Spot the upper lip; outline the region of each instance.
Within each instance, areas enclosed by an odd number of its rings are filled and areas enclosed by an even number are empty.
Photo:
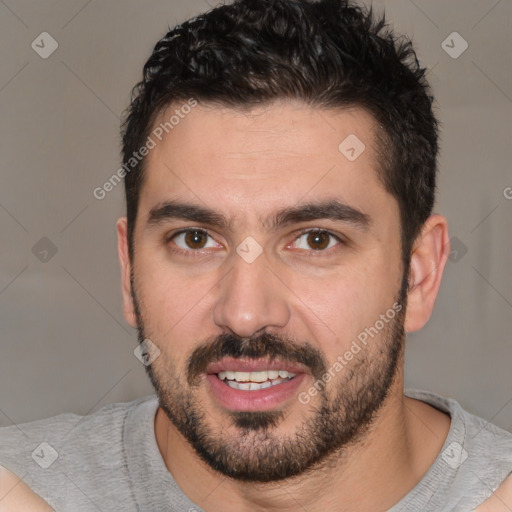
[[[270,370],[284,370],[294,374],[305,373],[304,368],[299,364],[285,361],[277,359],[271,360],[263,358],[259,359],[243,359],[227,357],[220,360],[207,366],[206,373],[209,374],[217,374],[222,371],[251,372]]]

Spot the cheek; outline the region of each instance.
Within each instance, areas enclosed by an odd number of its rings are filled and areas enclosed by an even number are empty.
[[[187,363],[187,359],[198,344],[204,343],[211,337],[214,326],[212,322],[212,299],[218,277],[213,273],[197,276],[191,275],[184,269],[173,267],[168,263],[149,257],[144,258],[140,255],[137,270],[137,293],[144,322],[145,334],[156,343],[163,354],[161,372],[171,364],[181,374]]]
[[[140,252],[137,268],[137,280],[139,293],[150,312],[152,317],[159,318],[163,315],[170,320],[181,318],[195,303],[199,302],[206,290],[202,283],[203,279],[193,276],[186,268],[177,266],[166,260],[165,254],[149,251]]]
[[[366,330],[370,328],[393,306],[398,291],[396,273],[391,273],[384,263],[376,261],[369,265],[362,265],[357,268],[345,268],[325,280],[305,279],[297,280],[294,290],[301,300],[296,304],[303,323],[309,327],[313,341],[317,343],[329,362],[348,351],[358,336],[364,340]],[[379,330],[379,334],[369,339],[377,341],[383,336]]]

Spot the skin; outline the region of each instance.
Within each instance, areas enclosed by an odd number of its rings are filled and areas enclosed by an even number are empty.
[[[53,512],[53,508],[48,505],[44,500],[30,489],[19,477],[2,466],[0,466],[0,512]]]
[[[197,107],[152,151],[147,160],[148,175],[142,191],[135,233],[135,284],[148,335],[171,360],[178,372],[185,372],[187,358],[199,342],[228,330],[246,338],[261,329],[309,340],[331,364],[348,349],[352,340],[392,305],[402,279],[399,213],[396,200],[387,193],[377,177],[373,118],[363,110],[318,111],[293,102],[282,102],[246,113],[228,109]],[[169,471],[186,494],[206,511],[295,511],[299,502],[309,511],[324,510],[348,511],[385,510],[397,502],[420,481],[440,451],[449,429],[450,417],[426,404],[403,396],[403,361],[400,362],[391,391],[365,441],[346,448],[343,458],[334,453],[328,465],[310,474],[271,484],[246,483],[226,478],[203,463],[161,409],[156,415],[155,428],[157,443]],[[425,225],[411,256],[411,285],[404,327],[409,332],[420,329],[430,317],[449,251],[447,223],[443,216],[433,215]],[[189,221],[172,221],[152,231],[143,229],[149,210],[160,201],[177,198],[209,206],[233,220],[233,232],[209,229],[214,242],[199,259],[173,254],[164,238],[186,227],[205,227]],[[324,219],[289,226],[272,233],[259,220],[278,208],[303,201],[323,199],[334,196],[369,215],[372,229],[363,233],[348,224]],[[298,248],[297,231],[304,227],[329,230],[350,240],[349,244],[313,259]],[[131,289],[125,217],[118,220],[119,253],[123,278],[124,315],[133,328],[137,326]],[[225,439],[241,435],[203,384],[197,397],[211,424]],[[285,404],[286,418],[275,427],[273,434],[287,436],[313,411],[292,399]],[[248,265],[234,250],[249,235],[261,244],[264,256]],[[339,143],[352,133],[365,143],[367,149],[352,163],[338,151]],[[368,350],[377,358],[381,336],[377,336]],[[309,375],[299,391],[307,390],[314,381]]]
[[[278,334],[293,335],[314,345],[330,364],[345,352],[351,341],[391,306],[403,273],[399,249],[399,222],[397,202],[383,188],[375,173],[373,118],[361,110],[339,112],[312,110],[291,101],[254,110],[250,115],[227,109],[197,107],[149,154],[148,178],[143,188],[135,232],[135,282],[146,329],[181,375],[188,356],[200,342],[228,330],[247,337],[261,329]],[[177,483],[193,502],[208,512],[285,511],[297,510],[342,512],[386,510],[401,499],[421,480],[441,449],[449,430],[450,418],[429,405],[403,396],[403,363],[401,359],[389,396],[365,439],[347,447],[343,454],[333,453],[330,462],[308,474],[270,484],[255,484],[229,479],[211,469],[199,458],[160,408],[155,417],[155,436],[164,461]],[[443,216],[433,215],[425,224],[412,253],[405,328],[408,333],[420,329],[430,318],[449,251],[447,224]],[[163,236],[184,227],[205,227],[184,220],[161,226],[156,232],[143,231],[149,209],[160,201],[176,197],[212,207],[234,220],[233,232],[208,230],[215,241],[202,257],[194,259],[172,253]],[[372,220],[371,231],[363,234],[342,223],[321,219],[268,232],[258,219],[277,208],[306,200],[325,198],[333,194],[368,214]],[[346,236],[352,243],[327,256],[309,259],[296,247],[297,230],[302,227],[327,229]],[[14,475],[0,472],[0,511],[45,510],[34,494]],[[124,316],[134,328],[137,324],[130,278],[126,224],[124,216],[117,223],[122,279]],[[201,383],[198,400],[212,422],[226,437],[240,434]],[[275,435],[291,434],[296,424],[313,410],[292,399],[283,405],[287,417],[275,427]],[[508,479],[476,512],[499,512],[512,509],[512,479]],[[353,132],[366,144],[366,151],[352,163],[336,150],[340,141]],[[254,237],[265,250],[251,265],[239,258],[234,249],[248,236]],[[375,359],[382,338],[376,336],[368,350]],[[313,379],[306,380],[300,391],[308,389]]]
[[[474,512],[510,512],[512,509],[512,477],[508,477],[491,497],[475,510]]]
[[[54,509],[44,500],[38,495],[32,491],[26,483],[13,473],[0,465],[0,512],[53,512]],[[483,504],[473,512],[510,512],[512,505],[512,478],[508,478],[493,495]]]

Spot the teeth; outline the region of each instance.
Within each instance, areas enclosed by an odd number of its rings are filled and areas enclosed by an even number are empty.
[[[247,382],[251,380],[250,377],[250,372],[235,372],[231,371],[228,373],[232,376],[230,377],[226,376],[225,378],[230,378],[230,380],[235,380],[239,382]],[[221,374],[225,372],[220,372],[218,377],[222,379]]]
[[[269,379],[268,378],[268,372],[266,371],[260,371],[256,372],[251,372],[250,375],[250,381],[258,383],[264,382]]]
[[[275,385],[284,382],[281,378],[273,381],[267,381],[262,383],[248,382],[239,382],[232,380],[226,380],[225,382],[229,387],[240,390],[244,390],[248,391],[264,389]]]
[[[283,379],[294,377],[296,374],[283,370],[275,371],[277,370],[271,370],[267,371],[244,372],[222,371],[218,374],[219,379],[232,381],[243,382],[263,383],[269,380],[273,380],[279,377]]]

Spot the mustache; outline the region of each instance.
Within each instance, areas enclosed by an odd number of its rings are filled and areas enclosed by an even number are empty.
[[[318,379],[327,372],[327,366],[320,351],[307,342],[298,345],[296,342],[278,337],[269,333],[265,333],[249,338],[243,338],[231,333],[225,333],[217,337],[211,342],[207,342],[196,348],[187,360],[187,380],[190,386],[197,386],[200,381],[201,375],[205,373],[208,366],[226,357],[249,359],[256,359],[265,358],[271,360],[278,358],[284,362],[299,363],[308,369]]]

